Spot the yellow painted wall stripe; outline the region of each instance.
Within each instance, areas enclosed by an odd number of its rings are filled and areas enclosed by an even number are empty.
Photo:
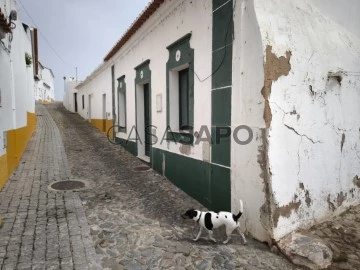
[[[24,127],[12,130],[7,131],[7,140],[6,155],[0,156],[0,188],[2,188],[19,163],[21,158],[32,135],[36,127],[36,114],[27,112],[27,125]]]
[[[98,129],[102,132],[106,134],[109,129],[112,125],[112,120],[96,119],[91,119],[91,125],[92,125]]]

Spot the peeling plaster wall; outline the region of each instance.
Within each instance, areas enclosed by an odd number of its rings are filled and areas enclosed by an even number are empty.
[[[254,7],[254,1],[248,0],[238,1],[235,6],[234,13],[233,67],[232,68],[233,87],[232,96],[232,130],[241,125],[246,125],[251,128],[253,134],[253,138],[251,142],[243,145],[236,143],[233,138],[231,145],[231,197],[232,208],[235,213],[238,210],[240,197],[243,200],[245,213],[240,221],[244,223],[242,228],[244,228],[253,236],[262,241],[271,242],[272,232],[270,202],[272,198],[269,197],[271,193],[270,178],[267,161],[267,131],[263,116],[265,101],[261,91],[264,85],[263,49],[259,26],[257,22]],[[246,132],[239,132],[239,139],[243,141],[247,139],[249,134]]]
[[[360,189],[357,184],[360,173],[360,53],[360,39],[324,15],[319,4],[315,6],[311,1],[269,1],[259,0],[254,2],[256,16],[260,27],[265,71],[264,95],[265,103],[263,107],[265,119],[268,128],[268,153],[273,201],[273,238],[276,240],[296,229],[308,226],[345,210],[348,206],[358,204],[360,200]],[[284,72],[279,66],[280,61],[289,67],[288,72]],[[339,2],[338,12],[348,3]],[[359,9],[360,2],[353,3]],[[269,107],[265,107],[268,100]]]

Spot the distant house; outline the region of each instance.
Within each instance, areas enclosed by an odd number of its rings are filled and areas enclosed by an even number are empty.
[[[51,69],[46,67],[39,62],[38,65],[38,72],[35,76],[35,99],[36,101],[45,102],[51,102],[55,101],[54,84],[54,75]]]
[[[360,145],[359,140],[360,116],[360,39],[353,30],[360,29],[359,21],[356,16],[344,16],[344,10],[359,10],[360,2],[354,1],[337,3],[330,12],[325,1],[274,1],[254,0],[173,1],[153,0],[105,57],[101,65],[76,87],[78,98],[83,101],[78,112],[105,133],[113,124],[116,141],[211,210],[238,210],[240,197],[245,201],[245,214],[242,220],[247,231],[259,240],[272,242],[297,229],[306,227],[360,203]]]
[[[35,105],[34,94],[34,71],[33,67],[35,59],[33,44],[37,42],[35,34],[36,30],[21,22],[17,14],[17,9],[14,0],[9,1],[0,1],[0,87],[0,188],[2,188],[6,181],[17,166],[36,125]]]
[[[84,107],[84,102],[82,99],[81,107],[79,107],[80,102],[78,97],[77,94],[77,89],[75,88],[80,82],[71,77],[68,78],[64,77],[64,84],[63,103],[64,107],[68,110],[72,112],[78,112],[79,109],[83,109]]]

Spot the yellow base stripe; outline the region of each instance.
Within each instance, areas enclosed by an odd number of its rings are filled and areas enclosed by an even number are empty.
[[[36,114],[27,112],[27,125],[24,127],[12,130],[7,131],[7,140],[6,155],[0,156],[0,188],[2,188],[19,163],[22,155],[23,154],[30,139],[36,127]]]
[[[112,127],[112,120],[98,119],[91,119],[91,125],[92,125],[98,129],[102,132],[106,134],[108,130]]]
[[[6,153],[5,155],[0,156],[0,188],[2,188],[5,184],[8,178],[7,158],[7,157]]]

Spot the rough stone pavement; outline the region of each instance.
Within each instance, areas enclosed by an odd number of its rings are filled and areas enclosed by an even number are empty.
[[[310,233],[321,238],[333,251],[333,264],[328,268],[332,270],[343,269],[352,269],[356,270],[360,269],[360,205],[356,207],[352,207],[347,211],[329,221],[324,222],[315,226],[310,229]]]
[[[78,194],[72,192],[60,193],[50,192],[47,186],[54,180],[66,180],[72,177],[65,151],[59,131],[56,125],[46,109],[42,105],[36,107],[37,119],[37,128],[24,154],[18,167],[0,193],[0,214],[3,218],[3,226],[0,230],[0,269],[101,269],[101,266],[97,263],[95,251],[84,210]]]
[[[248,238],[248,246],[243,246],[240,236],[234,235],[229,245],[215,244],[208,241],[205,235],[195,244],[191,239],[197,234],[198,226],[190,221],[183,221],[178,214],[190,207],[205,209],[201,205],[178,189],[163,177],[151,170],[141,173],[132,171],[135,166],[144,165],[120,146],[110,144],[106,137],[77,115],[69,113],[58,103],[45,106],[41,105],[37,106],[37,129],[16,171],[0,193],[0,214],[3,218],[4,225],[0,230],[0,269],[99,269],[103,268],[108,269],[297,269],[284,258],[269,252],[267,246]],[[360,207],[355,207],[330,221],[315,226],[306,232],[320,237],[328,243],[334,253],[334,262],[330,269],[360,269],[360,231],[358,227],[360,220]],[[49,191],[48,186],[52,181],[72,179],[80,178],[93,182],[93,188],[87,191],[58,193]],[[224,240],[224,231],[215,233],[215,239]]]
[[[67,112],[60,104],[49,104],[47,108],[58,126],[64,143],[71,171],[75,178],[84,179],[93,183],[93,189],[79,193],[88,220],[95,249],[102,266],[107,269],[284,269],[298,269],[282,257],[270,252],[267,246],[248,237],[248,245],[244,246],[240,236],[234,233],[232,240],[225,246],[220,241],[225,239],[225,231],[217,231],[214,235],[219,243],[215,244],[209,241],[206,234],[195,244],[192,240],[198,232],[198,225],[190,220],[183,220],[179,215],[189,208],[205,209],[204,207],[177,188],[164,177],[151,170],[144,172],[134,172],[133,167],[146,165],[119,146],[111,144],[106,137],[78,115]]]

